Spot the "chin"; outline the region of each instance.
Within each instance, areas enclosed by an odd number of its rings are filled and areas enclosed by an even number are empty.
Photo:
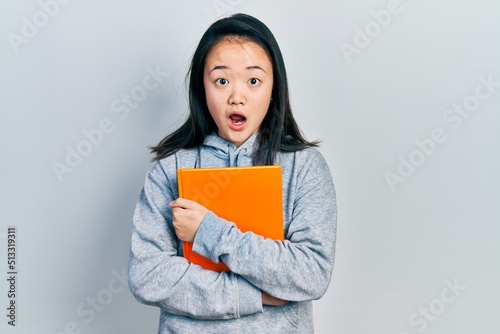
[[[228,136],[227,140],[233,143],[234,145],[239,147],[242,144],[251,136],[251,134],[247,134],[240,133],[236,134],[232,134],[229,136]]]

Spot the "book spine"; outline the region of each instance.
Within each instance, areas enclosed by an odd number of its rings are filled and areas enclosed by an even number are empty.
[[[179,197],[183,197],[184,195],[182,179],[182,170],[178,169],[177,168],[177,173],[178,189]],[[190,256],[190,248],[188,242],[182,241],[183,257],[189,260]]]

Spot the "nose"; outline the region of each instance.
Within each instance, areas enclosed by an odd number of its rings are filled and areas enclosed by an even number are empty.
[[[230,94],[229,99],[228,101],[230,105],[244,105],[246,102],[246,98],[242,88],[238,87],[234,87]]]

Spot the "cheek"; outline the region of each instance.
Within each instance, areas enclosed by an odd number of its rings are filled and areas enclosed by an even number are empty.
[[[213,91],[209,88],[205,88],[205,92],[207,105],[210,111],[215,106],[216,98],[214,95]]]
[[[204,80],[204,85],[205,95],[207,103],[213,103],[215,95],[214,93],[215,93],[213,88],[210,84],[210,82],[205,79]]]
[[[272,95],[273,85],[272,81],[266,84],[266,86],[260,93],[259,99],[260,99],[262,103],[261,104],[269,106]]]
[[[206,90],[206,100],[208,109],[210,114],[212,118],[216,123],[218,122],[224,117],[223,114],[224,111],[222,106],[221,105],[221,98],[218,94],[214,94],[214,92],[209,90]]]
[[[259,98],[259,109],[265,114],[269,108],[271,96],[271,93],[267,92],[263,92]]]
[[[211,100],[213,104],[214,103],[221,102],[223,98],[223,92],[219,89],[216,88],[212,85],[205,85],[205,93],[207,101]]]

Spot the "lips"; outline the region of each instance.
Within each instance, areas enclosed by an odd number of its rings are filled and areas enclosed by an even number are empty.
[[[229,126],[232,130],[236,131],[240,131],[243,130],[245,122],[247,121],[246,117],[238,113],[232,113],[228,118],[229,122]]]

